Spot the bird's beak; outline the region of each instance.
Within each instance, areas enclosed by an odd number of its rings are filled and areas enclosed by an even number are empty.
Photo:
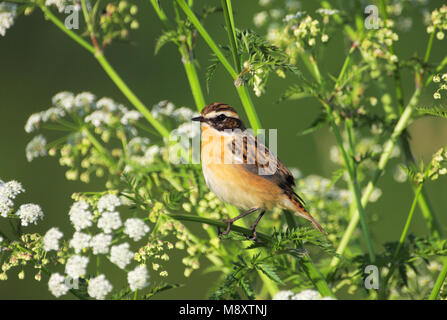
[[[190,120],[195,121],[204,122],[205,120],[205,118],[201,116],[197,116],[199,117],[195,117]]]

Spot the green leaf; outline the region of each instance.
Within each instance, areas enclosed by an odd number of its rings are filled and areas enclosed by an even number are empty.
[[[437,105],[439,106],[427,107],[421,107],[415,108],[422,114],[426,114],[434,116],[443,118],[447,118],[447,108],[441,105]]]
[[[163,46],[169,42],[176,42],[178,37],[178,36],[177,32],[173,30],[169,30],[169,31],[164,32],[157,40],[154,51],[156,55]]]
[[[155,295],[164,291],[176,288],[179,288],[185,286],[182,284],[164,284],[153,288],[150,292],[142,297],[143,300],[148,300],[154,296]]]
[[[218,66],[219,66],[220,62],[219,59],[218,59],[214,56],[211,60],[211,64],[207,67],[206,78],[206,85],[207,93],[209,93],[209,85],[211,80],[214,76]]]
[[[255,298],[255,294],[250,284],[246,278],[242,278],[240,282],[241,287],[244,292],[249,299],[254,300]]]
[[[268,264],[259,264],[255,266],[257,267],[257,269],[261,271],[272,280],[280,284],[284,284],[283,282],[277,274],[276,275],[275,269],[272,265]]]
[[[328,117],[326,112],[321,112],[317,117],[312,123],[309,127],[298,133],[301,136],[307,135],[314,132],[329,122],[329,117]]]

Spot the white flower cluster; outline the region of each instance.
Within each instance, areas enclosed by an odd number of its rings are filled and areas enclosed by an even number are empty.
[[[90,245],[91,236],[88,234],[78,231],[76,231],[73,236],[69,243],[70,247],[74,248],[76,254],[80,253],[82,250],[88,248]]]
[[[110,233],[114,230],[118,229],[122,226],[122,222],[120,217],[119,212],[115,211],[111,212],[104,212],[98,221],[98,227],[102,229],[106,234]]]
[[[89,209],[89,205],[84,201],[78,201],[80,202],[75,202],[72,206],[69,212],[70,221],[71,221],[74,227],[77,231],[79,231],[91,226],[92,224],[93,215]]]
[[[148,285],[148,279],[149,277],[146,266],[137,266],[134,270],[129,272],[128,275],[128,282],[131,289],[133,291],[137,290],[142,289]]]
[[[121,243],[123,244],[119,245],[112,246],[110,253],[110,261],[115,264],[122,269],[123,269],[129,264],[131,260],[134,256],[133,252],[129,250],[129,246],[130,247],[128,243]]]
[[[15,199],[17,195],[25,191],[21,184],[19,182],[12,180],[6,183],[0,180],[0,216],[7,217],[7,216],[14,206],[13,199]]]
[[[17,6],[17,4],[10,3],[8,2],[3,2],[5,3],[0,3],[0,34],[1,36],[5,36],[6,32],[6,30],[10,28],[14,23],[14,20],[16,16]]]
[[[115,210],[115,208],[121,205],[121,203],[119,199],[116,195],[112,194],[106,194],[99,199],[97,206],[98,210],[102,213],[106,211],[110,212]]]
[[[43,246],[45,251],[49,251],[54,250],[56,251],[59,250],[59,241],[63,236],[63,234],[58,228],[54,227],[49,230],[48,230],[43,239]]]
[[[447,5],[443,5],[442,7],[433,11],[432,12],[430,16],[430,24],[427,28],[427,33],[432,34],[430,33],[436,32],[436,38],[439,40],[443,40],[445,37],[445,32],[447,29]]]
[[[35,204],[25,204],[20,206],[18,212],[17,210],[16,215],[20,217],[22,226],[27,226],[32,223],[37,225],[38,218],[43,219],[44,215],[42,210],[39,205]]]
[[[141,219],[137,218],[130,218],[126,220],[125,225],[124,233],[128,235],[129,237],[135,241],[139,241],[140,240],[148,233],[150,229]]]
[[[59,297],[65,294],[69,291],[69,287],[67,286],[65,277],[61,275],[58,273],[53,273],[50,277],[48,284],[49,289],[50,291],[55,297]]]
[[[46,6],[50,6],[55,5],[60,13],[64,12],[68,4],[71,2],[72,5],[73,3],[73,1],[61,0],[46,0],[45,4]]]
[[[93,250],[93,254],[107,254],[109,251],[109,247],[112,241],[112,236],[108,234],[100,233],[91,238],[90,242],[90,246]]]
[[[165,101],[160,101],[158,104],[153,107],[151,112],[154,117],[158,119],[162,117],[163,116],[171,116],[175,109],[175,105],[173,103],[163,100]]]
[[[17,195],[25,191],[21,184],[18,182],[13,180],[6,183],[0,180],[0,216],[7,218],[9,213],[12,211],[14,205],[13,201]],[[32,223],[36,225],[39,219],[43,219],[44,215],[42,210],[40,206],[36,204],[22,204],[16,212],[15,215],[19,217],[21,221],[21,226],[27,226]]]
[[[298,184],[302,193],[310,200],[323,200],[327,203],[334,201],[338,201],[341,205],[347,207],[351,201],[351,193],[346,189],[337,189],[332,185],[330,180],[320,176],[316,175],[310,175],[302,179],[298,180]]]
[[[273,300],[335,300],[331,297],[321,297],[320,293],[318,291],[311,289],[307,289],[295,294],[291,291],[287,290],[284,290],[277,292],[273,298]]]
[[[88,258],[83,256],[77,255],[72,255],[67,261],[65,267],[65,273],[71,277],[73,279],[77,279],[83,276],[85,276],[86,272],[86,270],[89,260]]]
[[[441,91],[447,91],[447,73],[445,73],[441,75],[441,76],[437,74],[433,76],[432,81],[437,84],[438,84],[438,88],[433,95],[434,99],[438,100],[441,99]]]
[[[46,110],[33,114],[29,117],[25,126],[25,132],[30,133],[38,129],[41,123],[58,120],[73,112],[84,119],[85,123],[90,123],[96,128],[109,125],[114,121],[120,121],[124,126],[129,126],[143,116],[137,110],[129,110],[124,106],[115,102],[111,98],[104,97],[96,101],[96,96],[89,92],[83,92],[76,95],[70,92],[62,91],[53,96],[52,100],[53,106]],[[136,129],[130,128],[131,133]]]
[[[46,142],[47,144],[45,137],[42,135],[37,135],[27,144],[26,149],[26,157],[29,162],[31,162],[34,158],[46,156],[47,155]]]
[[[107,295],[107,294],[111,292],[113,287],[112,286],[109,281],[104,277],[106,276],[102,274],[98,276],[89,280],[88,289],[88,294],[92,297],[99,300],[104,300]]]

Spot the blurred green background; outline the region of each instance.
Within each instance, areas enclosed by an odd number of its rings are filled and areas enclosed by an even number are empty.
[[[52,95],[64,90],[75,92],[90,91],[99,97],[108,96],[130,107],[128,102],[107,76],[91,55],[45,19],[38,9],[30,17],[21,16],[0,40],[0,179],[7,181],[13,179],[21,181],[27,191],[16,203],[31,202],[41,205],[45,213],[45,220],[39,224],[25,229],[43,232],[56,225],[69,231],[68,210],[72,202],[70,196],[75,191],[101,190],[102,186],[98,181],[87,185],[78,182],[66,181],[63,170],[55,158],[39,158],[30,163],[26,160],[24,148],[31,137],[24,132],[24,124],[30,114],[50,107]],[[153,55],[155,43],[161,32],[161,25],[148,0],[134,1],[139,7],[138,19],[141,27],[131,34],[131,44],[114,43],[106,51],[106,55],[113,66],[147,107],[165,99],[194,109],[194,103],[177,50],[173,45],[166,45],[158,56]],[[253,100],[264,128],[278,128],[278,154],[286,165],[299,168],[304,175],[315,174],[330,178],[335,166],[329,161],[329,149],[335,139],[326,127],[309,136],[297,136],[299,131],[309,126],[318,113],[319,104],[310,99],[277,103],[279,97],[290,83],[291,77],[285,80],[272,77],[267,88],[267,93],[259,98],[252,94]],[[398,184],[392,179],[392,169],[398,161],[394,158],[378,185],[384,192],[379,202],[368,206],[367,213],[379,217],[371,226],[377,252],[381,251],[384,242],[398,239],[412,200],[412,193],[408,183]],[[417,158],[428,161],[437,149],[447,144],[447,127],[445,121],[425,117],[410,125],[411,145]],[[185,280],[182,266],[174,264],[170,270],[170,282],[184,282],[185,287],[161,294],[158,298],[191,299],[203,299],[216,275],[197,272]],[[0,282],[0,299],[18,299],[53,298],[47,289],[47,279],[39,283],[32,279],[34,272],[28,272],[25,280],[18,280],[11,271],[7,282]],[[408,59],[414,52],[423,53],[428,39],[420,13],[415,9],[403,11],[402,15],[413,18],[413,26],[410,32],[401,33],[397,48],[398,54]],[[225,102],[242,111],[232,80],[220,66],[211,84],[209,95],[205,92],[208,104],[215,101]],[[323,72],[338,73],[345,56],[344,44],[340,38],[334,38],[329,43],[322,61]],[[257,0],[233,1],[236,23],[239,28],[254,28],[253,15],[261,10]],[[447,226],[447,204],[445,200],[447,181],[441,179],[426,186],[442,225]],[[223,16],[219,13],[206,20],[206,27],[219,43],[226,43]],[[208,48],[199,36],[196,55],[200,64],[199,71],[202,84],[205,85],[205,73],[211,56]],[[431,61],[436,62],[447,52],[446,40],[435,42]],[[419,214],[413,221],[411,231],[419,235],[426,234],[425,223]],[[413,76],[405,71],[402,75],[406,100],[413,89]],[[303,10],[312,13],[319,7],[318,1],[301,1]],[[218,0],[196,1],[196,8],[221,4]],[[433,101],[429,87],[420,103],[430,105]],[[429,10],[440,7],[445,1],[430,1]],[[276,8],[284,5],[284,0],[275,0]],[[359,9],[364,8],[364,3],[359,3]]]

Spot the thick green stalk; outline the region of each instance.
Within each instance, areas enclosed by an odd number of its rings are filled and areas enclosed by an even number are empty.
[[[353,194],[356,202],[357,210],[351,219],[351,222],[356,217],[361,220],[362,229],[364,237],[367,247],[370,260],[373,263],[375,260],[375,255],[366,219],[366,215],[364,209],[365,205],[361,202],[361,193],[359,185],[356,177],[355,170],[351,165],[351,162],[344,148],[342,138],[337,126],[332,116],[330,107],[325,101],[321,101],[324,106],[325,106],[330,119],[331,126],[334,132],[335,137],[346,167],[354,193]]]
[[[241,71],[240,56],[239,58],[238,52],[234,20],[232,9],[231,0],[222,0],[222,6],[227,27],[227,31],[230,44],[231,51],[235,68],[236,68],[237,73],[240,73]]]
[[[158,131],[161,136],[168,138],[169,136],[169,131],[159,121],[155,119],[145,105],[141,102],[120,77],[99,50],[87,42],[71,30],[66,27],[43,3],[40,7],[47,17],[61,30],[83,47],[91,53],[92,53],[99,63],[121,91],[129,100],[133,104],[137,110],[141,112],[151,125]]]
[[[216,56],[228,72],[233,79],[236,79],[238,76],[237,72],[233,68],[217,45],[202,25],[196,16],[185,1],[186,0],[176,0],[179,5],[187,16],[191,22],[196,28]]]
[[[46,6],[42,4],[40,8],[45,14],[55,25],[69,36],[88,51],[93,54],[95,54],[95,48],[90,44],[71,30],[65,27],[65,25],[49,10]]]
[[[110,166],[116,170],[118,170],[118,166],[113,158],[110,154],[102,145],[90,131],[85,127],[80,130],[85,133],[93,145],[96,150],[106,159]]]
[[[419,206],[426,221],[431,234],[436,237],[440,237],[442,234],[442,228],[441,228],[436,215],[432,206],[424,186],[419,197]],[[398,102],[400,114],[403,112],[404,104],[402,82],[398,65],[396,65],[396,69],[393,73],[396,85],[396,97]],[[405,134],[400,136],[400,140],[401,146],[404,152],[403,153],[404,162],[414,164],[416,163],[408,140]],[[424,63],[428,62],[432,50],[433,42],[436,31],[435,29],[429,38],[424,57]],[[380,9],[385,21],[389,18],[386,10],[387,4],[387,0],[380,0]],[[393,43],[390,47],[390,53],[396,54]],[[417,189],[413,183],[412,186],[413,191],[416,195]],[[428,80],[424,86],[428,85],[431,80],[431,76]]]
[[[393,255],[390,268],[387,274],[384,278],[380,287],[379,298],[381,299],[385,299],[387,294],[387,286],[389,281],[393,274],[396,267],[396,261],[399,255],[408,234],[409,229],[411,224],[418,201],[419,196],[420,196],[423,184],[421,183],[418,187],[409,212],[408,216],[397,247]]]
[[[232,78],[235,83],[237,83],[236,88],[251,126],[255,133],[261,128],[261,125],[252,101],[250,97],[247,89],[245,85],[240,85],[237,80],[239,80],[239,75],[235,69],[234,69],[208,33],[198,19],[184,0],[176,0],[179,5],[194,26],[201,35],[210,48],[228,72]],[[232,29],[232,33],[234,32],[233,27],[230,23],[226,28]]]
[[[445,280],[447,276],[447,260],[446,258],[442,259],[444,260],[443,267],[436,281],[431,293],[429,297],[429,300],[434,300],[436,299]]]
[[[311,280],[315,285],[319,291],[322,296],[329,296],[334,297],[334,295],[328,286],[324,278],[315,266],[311,260],[307,253],[302,256],[298,257],[299,258],[304,270]],[[227,223],[218,220],[214,220],[206,218],[193,215],[177,214],[165,214],[169,217],[181,221],[188,221],[207,224],[215,226],[221,228],[225,228],[227,225]],[[231,230],[241,233],[247,236],[251,236],[253,232],[251,229],[238,226],[232,224]],[[268,242],[272,241],[271,237],[263,233],[257,232],[258,239]],[[278,290],[272,290],[275,292]]]
[[[190,53],[186,47],[181,45],[182,44],[177,44],[188,80],[190,87],[196,106],[196,107],[199,112],[204,108],[206,104],[201,86],[198,77],[196,69],[193,60],[191,62]],[[165,13],[159,5],[157,0],[150,0],[152,5],[160,20],[164,25],[166,27],[172,29],[169,21]]]
[[[168,19],[166,15],[162,9],[160,7],[158,2],[160,1],[158,0],[150,0],[153,7],[162,23],[167,27],[170,27],[170,24]]]
[[[206,105],[206,104],[201,86],[198,77],[196,69],[193,62],[188,59],[183,59],[183,63],[188,80],[192,94],[193,94],[194,100],[198,111],[200,112]]]
[[[165,214],[169,217],[181,221],[188,221],[209,224],[207,225],[212,225],[219,228],[226,228],[228,224],[225,222],[219,220],[215,220],[197,216],[193,215],[179,214]],[[233,224],[231,227],[231,230],[241,233],[247,236],[252,236],[253,232],[251,229],[243,227],[237,226]],[[267,242],[271,241],[271,237],[261,232],[257,232],[257,237],[261,240]]]
[[[423,184],[420,184],[417,188],[416,194],[413,201],[408,217],[400,238],[399,241],[398,247],[397,247],[393,257],[393,259],[396,259],[399,254],[408,234],[408,233],[415,210],[417,202],[421,192]]]
[[[253,104],[251,97],[248,90],[249,90],[247,86],[243,85],[241,85],[236,88],[245,110],[247,117],[255,135],[256,135],[258,130],[261,129],[261,124],[256,111]]]
[[[112,80],[121,91],[134,106],[146,119],[163,137],[168,138],[170,134],[168,130],[164,127],[162,123],[155,119],[152,114],[147,108],[131,90],[117,73],[114,69],[109,63],[102,53],[98,52],[95,55],[97,60]]]
[[[295,257],[308,277],[320,293],[322,297],[335,297],[332,291],[329,287],[324,277],[318,269],[316,268],[307,252],[302,255],[298,257]],[[286,220],[290,229],[295,229],[297,226],[296,222],[292,213],[286,210],[285,214]],[[304,250],[305,250],[299,242],[299,247]]]
[[[366,219],[366,215],[364,210],[364,206],[361,201],[361,191],[357,179],[353,161],[349,159],[343,145],[343,140],[334,119],[332,115],[332,109],[327,101],[319,98],[320,101],[326,109],[328,115],[330,119],[330,123],[336,138],[337,144],[343,157],[344,163],[349,175],[350,181],[350,185],[352,186],[353,196],[356,201],[356,205],[358,209],[356,212],[357,216],[361,219],[362,230],[367,247],[369,256],[371,263],[375,262],[375,255],[371,237],[369,231]],[[353,53],[357,46],[353,45],[347,55],[334,87],[334,97],[340,83],[346,71],[350,61],[352,53]],[[308,59],[309,63],[306,65],[319,84],[321,81],[320,72],[317,64],[314,59]],[[348,243],[347,239],[342,239],[343,251]],[[349,228],[351,234],[357,224]],[[335,259],[330,263],[336,265]],[[353,146],[351,145],[351,151],[353,150]],[[349,131],[352,135],[352,129]],[[351,219],[351,222],[354,218],[354,215]],[[350,122],[349,118],[347,122]]]
[[[352,160],[351,165],[351,171],[352,169],[351,178],[351,182],[355,197],[357,207],[357,211],[359,214],[361,224],[371,263],[375,263],[375,255],[372,242],[371,236],[369,231],[363,204],[361,202],[361,193],[357,177],[357,173],[355,161],[354,157],[355,155],[354,133],[352,119],[346,119],[346,124],[348,136],[348,143],[350,152],[350,156]]]
[[[380,157],[377,168],[362,195],[361,203],[364,208],[368,203],[371,195],[378,180],[383,173],[397,140],[411,119],[411,116],[419,100],[421,93],[421,88],[417,88],[401,116],[395,127],[391,136],[385,144],[384,149]],[[336,251],[338,255],[342,255],[346,246],[350,239],[354,230],[358,223],[360,218],[358,211],[356,211],[352,217],[346,230]],[[331,263],[332,267],[338,264],[338,258],[334,257]]]

